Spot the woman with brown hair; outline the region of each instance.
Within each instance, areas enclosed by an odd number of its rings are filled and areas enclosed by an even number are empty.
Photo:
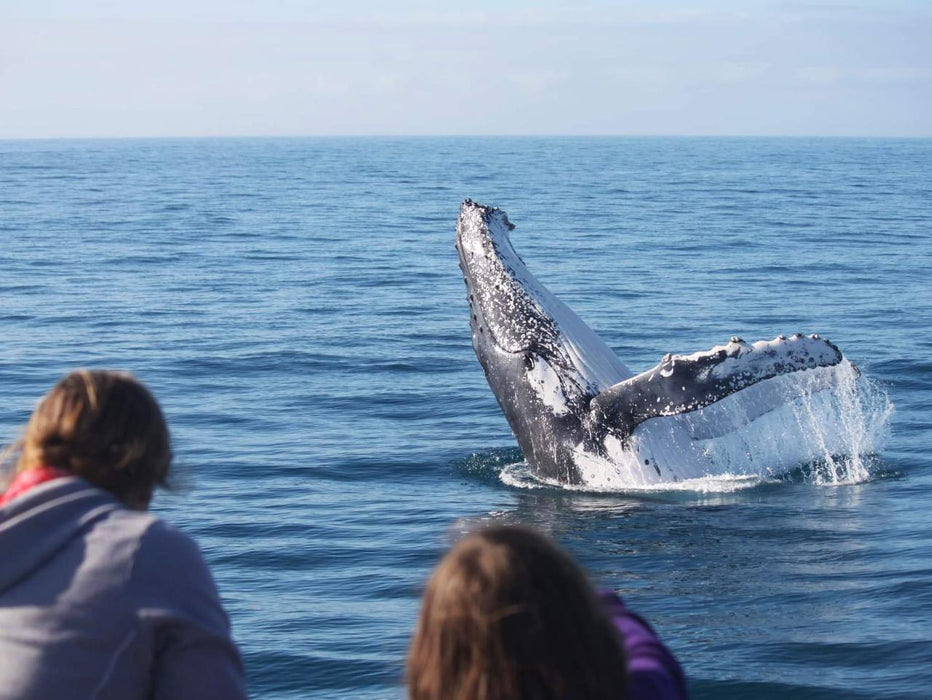
[[[410,647],[407,670],[410,700],[640,700],[650,698],[672,700],[687,697],[685,679],[677,662],[645,621],[629,611],[614,593],[596,593],[572,559],[541,534],[522,527],[501,526],[484,529],[463,539],[446,555],[432,575],[424,595],[420,618]]]
[[[165,485],[172,457],[169,432],[158,403],[143,385],[127,373],[82,370],[67,375],[42,400],[29,420],[23,438],[9,450],[17,459],[14,478],[0,498],[0,698],[246,698],[243,669],[217,590],[196,543],[146,511],[156,487]]]

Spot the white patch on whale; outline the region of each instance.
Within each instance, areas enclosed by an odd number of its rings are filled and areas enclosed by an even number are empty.
[[[539,357],[534,359],[531,367],[527,370],[526,379],[537,393],[542,403],[556,415],[565,415],[571,410],[567,402],[564,390],[559,375],[546,361]]]

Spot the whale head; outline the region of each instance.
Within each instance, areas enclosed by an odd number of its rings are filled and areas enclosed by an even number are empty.
[[[566,380],[576,384],[579,392],[592,395],[622,379],[632,376],[631,372],[589,327],[535,278],[513,247],[509,234],[514,228],[504,211],[467,200],[462,204],[457,227],[457,248],[471,310],[471,323],[474,339],[505,353],[540,356],[563,373]]]
[[[467,200],[462,205],[458,221],[456,246],[467,291],[474,348],[491,388],[503,410],[526,456],[547,474],[564,481],[575,481],[574,467],[566,454],[570,444],[581,439],[583,418],[593,397],[609,386],[631,376],[631,372],[582,320],[535,279],[513,247],[509,235],[514,228],[504,211]]]
[[[462,205],[457,227],[457,249],[460,259],[460,264],[468,290],[468,299],[471,309],[471,326],[474,334],[486,336],[484,340],[506,354],[528,352],[535,346],[555,339],[557,333],[553,320],[534,294],[536,285],[525,265],[512,246],[509,234],[514,228],[503,210],[474,203],[467,199]]]

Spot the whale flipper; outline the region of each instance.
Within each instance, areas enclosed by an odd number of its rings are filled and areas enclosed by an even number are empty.
[[[641,423],[651,418],[681,414],[704,408],[752,385],[782,375],[838,365],[843,359],[843,354],[833,343],[816,335],[806,336],[797,334],[789,338],[781,335],[771,341],[759,341],[749,344],[734,336],[728,344],[690,355],[666,355],[656,367],[620,382],[600,393],[590,404],[589,425],[603,427],[623,440]],[[760,404],[754,409],[757,416],[774,409],[794,397],[774,394],[770,397],[772,405]]]

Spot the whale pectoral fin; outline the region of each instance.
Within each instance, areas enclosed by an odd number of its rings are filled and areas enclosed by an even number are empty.
[[[601,392],[591,403],[591,407],[602,411],[608,421],[630,426],[629,432],[638,424],[652,417],[671,415],[698,409],[718,400],[747,381],[746,377],[732,377],[726,382],[714,381],[711,370],[729,358],[724,350],[714,350],[685,358],[681,356],[665,355],[657,366],[640,374],[618,383]]]
[[[590,401],[588,423],[593,426],[590,432],[596,434],[610,433],[624,442],[639,423],[652,417],[664,415],[664,411],[670,409],[670,398],[664,395],[664,387],[657,380],[662,364],[641,374],[618,383],[604,390]]]
[[[772,378],[838,365],[844,357],[839,349],[830,342],[814,335],[807,337],[796,335],[791,338],[781,336],[774,340],[748,344],[734,337],[728,345],[716,347],[709,351],[686,356],[665,355],[656,367],[609,387],[591,400],[589,421],[594,425],[601,424],[603,431],[627,435],[639,424],[651,418],[686,413],[707,407],[731,395]],[[757,413],[762,413],[793,398],[796,387],[785,387],[782,391],[770,394]],[[830,379],[822,378],[808,388],[817,388]],[[765,397],[762,392],[759,401]]]

